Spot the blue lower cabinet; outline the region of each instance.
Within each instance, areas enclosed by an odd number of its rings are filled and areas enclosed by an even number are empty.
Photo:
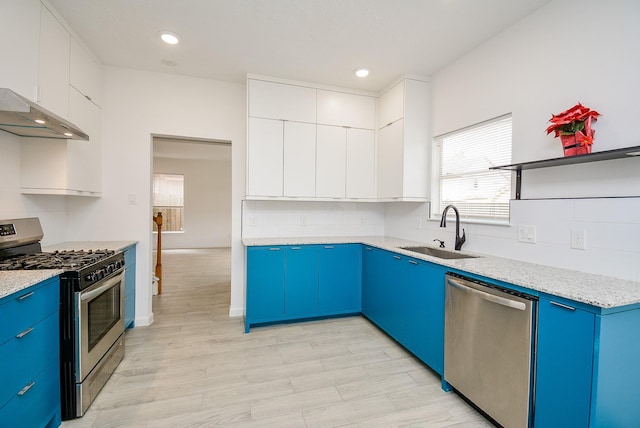
[[[318,252],[319,312],[326,315],[336,314],[358,313],[362,311],[361,293],[362,255],[361,244],[341,244],[339,245],[327,245],[319,246]]]
[[[247,285],[245,329],[248,333],[251,324],[280,321],[284,319],[284,284],[285,250],[281,247],[247,247]]]
[[[135,282],[136,280],[136,246],[134,246],[127,248],[124,253],[125,259],[125,282],[124,311],[125,329],[133,328],[135,324],[135,310],[136,292],[135,294],[136,286]]]
[[[382,290],[383,282],[382,273],[385,268],[385,263],[387,259],[385,251],[364,245],[362,252],[362,313],[370,320],[379,325],[384,305],[382,299]]]
[[[406,283],[406,319],[407,329],[405,346],[415,355],[439,374],[443,376],[444,366],[444,328],[445,270],[427,262],[415,260],[409,258],[404,265],[404,275]]]
[[[319,308],[318,271],[318,250],[316,246],[310,245],[298,246],[286,247],[285,252],[284,315],[288,319],[292,319],[319,316]]]
[[[260,246],[247,248],[247,279],[245,330],[247,333],[253,325],[288,321],[292,320],[344,315],[361,312],[361,244],[341,244],[339,245],[309,245],[268,247]]]
[[[595,314],[571,306],[542,296],[538,305],[537,358],[535,411],[535,427],[589,427],[595,329]]]
[[[61,424],[60,403],[59,322],[60,286],[57,276],[0,299],[0,379],[0,427],[57,427]]]

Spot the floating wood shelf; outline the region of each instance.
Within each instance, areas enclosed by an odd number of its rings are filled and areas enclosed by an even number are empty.
[[[508,165],[491,167],[492,170],[510,170],[516,172],[516,199],[521,199],[521,190],[522,172],[523,170],[544,168],[593,162],[626,158],[640,156],[640,146],[629,147],[587,154],[527,162],[512,164]]]

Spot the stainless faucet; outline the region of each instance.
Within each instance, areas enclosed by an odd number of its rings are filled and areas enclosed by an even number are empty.
[[[456,218],[455,245],[455,250],[460,250],[462,246],[466,240],[464,228],[462,231],[462,236],[459,235],[460,225],[460,221],[459,212],[457,208],[453,205],[447,205],[443,211],[441,219],[440,227],[446,227],[446,221],[447,211],[451,208],[454,210]]]

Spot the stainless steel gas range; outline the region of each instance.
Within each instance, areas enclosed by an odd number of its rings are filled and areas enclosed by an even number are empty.
[[[124,356],[124,253],[110,250],[87,250],[42,252],[40,243],[43,233],[38,217],[24,219],[0,220],[0,270],[51,269],[62,269],[60,297],[60,342],[62,419],[67,420],[82,416],[109,378]]]

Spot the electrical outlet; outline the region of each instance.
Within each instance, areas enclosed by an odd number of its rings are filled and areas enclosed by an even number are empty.
[[[531,243],[536,244],[536,226],[532,225],[520,225],[518,228],[518,242]]]
[[[570,244],[571,248],[585,250],[586,248],[586,230],[577,230],[571,229],[571,242]]]

